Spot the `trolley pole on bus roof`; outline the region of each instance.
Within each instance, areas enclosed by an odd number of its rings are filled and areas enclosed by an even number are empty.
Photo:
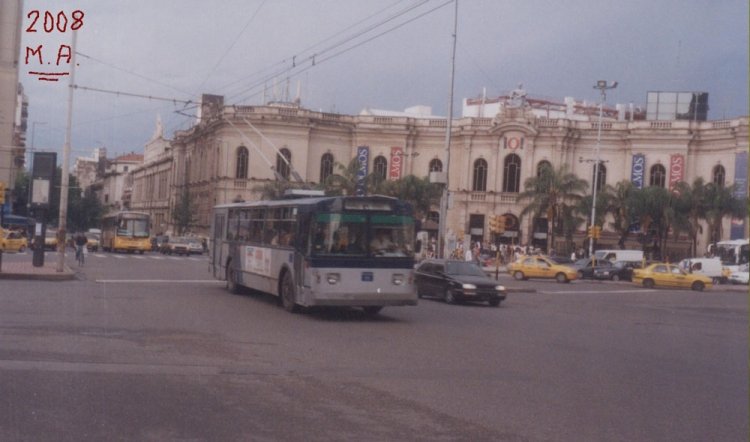
[[[446,258],[445,239],[447,224],[447,214],[449,202],[449,196],[450,150],[451,133],[453,114],[453,105],[454,85],[457,30],[458,0],[455,0],[454,11],[454,21],[451,66],[449,101],[445,140],[445,156],[446,160],[445,169],[445,181],[440,203],[438,245],[437,256],[441,258]]]
[[[57,240],[58,256],[56,270],[58,272],[64,272],[64,265],[66,241],[66,224],[68,204],[69,174],[69,168],[71,144],[72,117],[73,109],[73,95],[75,83],[76,61],[77,31],[73,31],[71,51],[72,55],[71,62],[71,72],[69,80],[68,109],[65,143],[63,149],[63,158],[61,182],[59,215]]]

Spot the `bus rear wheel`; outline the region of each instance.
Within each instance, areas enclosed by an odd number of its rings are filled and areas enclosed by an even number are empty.
[[[296,296],[294,284],[291,276],[288,271],[283,274],[280,290],[280,298],[283,308],[287,311],[291,313],[295,313],[299,311],[299,307],[296,303]]]
[[[383,306],[366,306],[362,308],[366,316],[374,316],[378,314],[383,308]]]

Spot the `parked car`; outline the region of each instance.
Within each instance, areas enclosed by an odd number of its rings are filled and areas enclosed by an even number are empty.
[[[170,255],[174,254],[183,255],[189,255],[189,239],[182,237],[171,237],[168,242],[164,244],[161,250],[163,254],[164,253]]]
[[[196,238],[187,238],[188,244],[188,250],[189,254],[202,254],[204,250],[200,239]]]
[[[590,279],[594,278],[594,272],[598,269],[608,269],[612,268],[612,262],[605,260],[596,260],[589,258],[583,258],[570,265],[577,273],[578,279]]]
[[[505,287],[487,276],[484,272],[476,263],[468,261],[433,259],[429,259],[420,263],[415,270],[415,283],[418,297],[439,297],[449,304],[461,301],[469,301],[486,302],[491,306],[498,306],[507,296]]]
[[[738,270],[734,271],[729,274],[728,281],[733,284],[743,284],[748,285],[749,277],[750,275],[748,265],[746,262],[745,264],[741,265]]]
[[[6,230],[0,229],[1,234],[0,237],[0,249],[4,252],[24,252],[27,246],[27,242],[26,238],[22,236],[19,232],[10,230]]]
[[[660,287],[666,287],[689,288],[693,290],[700,291],[712,287],[712,279],[706,276],[697,274],[690,274],[681,269],[677,264],[658,263],[654,263],[642,269],[635,269],[633,272],[632,283],[642,285],[647,288]]]
[[[578,278],[577,271],[571,267],[566,265],[560,265],[545,256],[539,255],[533,256],[523,256],[508,267],[508,272],[517,280],[525,280],[529,278],[547,278],[556,279],[559,283],[569,282]]]
[[[599,267],[594,270],[594,279],[620,281],[620,280],[627,281],[631,281],[632,279],[633,270],[636,269],[642,268],[642,261],[618,261],[609,267]]]

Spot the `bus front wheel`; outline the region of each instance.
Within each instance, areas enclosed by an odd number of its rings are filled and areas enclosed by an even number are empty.
[[[232,266],[234,264],[230,261],[227,265],[226,272],[226,287],[229,292],[235,294],[239,294],[239,286],[236,281],[236,273]]]
[[[280,296],[282,305],[285,310],[291,313],[295,313],[299,311],[299,307],[296,303],[296,296],[294,284],[290,273],[288,271],[283,274],[280,290]]]

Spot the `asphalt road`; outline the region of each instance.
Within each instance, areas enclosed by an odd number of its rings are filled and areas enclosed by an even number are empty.
[[[284,312],[271,297],[258,294],[232,295],[209,276],[207,257],[166,257],[162,255],[92,254],[73,282],[0,281],[0,441],[340,440],[647,441],[743,441],[748,439],[748,292],[724,287],[705,292],[645,290],[626,283],[517,281],[501,276],[507,286],[537,289],[536,293],[512,293],[499,309],[481,305],[447,305],[439,301],[421,300],[417,307],[389,307],[373,319],[351,309],[319,310],[297,315]],[[4,259],[31,259],[30,255],[5,255]]]

